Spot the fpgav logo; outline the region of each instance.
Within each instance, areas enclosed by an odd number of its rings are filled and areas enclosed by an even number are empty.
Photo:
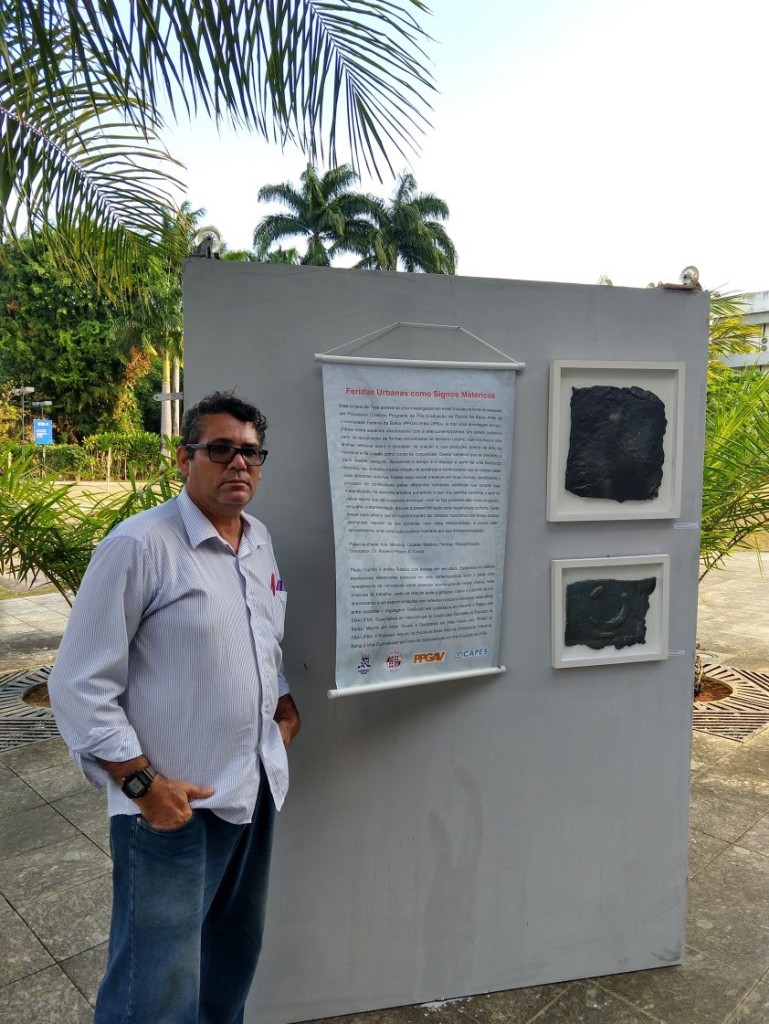
[[[416,653],[413,657],[414,664],[434,662],[442,662],[445,657],[445,652]]]

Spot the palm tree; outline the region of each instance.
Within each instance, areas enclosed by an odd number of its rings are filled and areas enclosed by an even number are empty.
[[[735,548],[744,547],[754,535],[765,530],[769,524],[769,376],[760,366],[734,370],[724,364],[723,356],[755,350],[755,339],[761,335],[761,328],[750,322],[746,295],[738,293],[722,294],[716,292],[710,297],[709,352],[701,524],[701,578],[712,569],[718,567]]]
[[[241,0],[236,4],[192,3],[182,0],[143,4],[135,0],[0,0],[0,236],[26,229],[48,235],[59,259],[116,292],[124,288],[146,252],[147,240],[161,230],[179,169],[161,143],[163,104],[175,118],[202,112],[279,142],[291,138],[311,157],[326,152],[334,162],[340,130],[345,127],[352,160],[375,169],[391,150],[411,149],[424,127],[430,81],[421,44],[425,34],[414,15],[425,11],[423,0]]]
[[[299,189],[289,182],[262,186],[257,197],[262,202],[280,202],[287,212],[265,215],[254,232],[253,244],[259,261],[268,259],[270,246],[289,238],[301,237],[307,240],[306,250],[300,261],[302,265],[329,266],[334,255],[344,252],[358,253],[364,241],[370,236],[377,210],[377,201],[372,197],[352,191],[351,187],[359,181],[359,176],[349,164],[335,167],[321,175],[311,163],[301,175]]]
[[[265,262],[274,264],[299,265],[301,261],[297,248],[286,249],[280,246],[258,255],[254,250],[229,250],[225,244],[219,254],[221,260],[237,262]]]
[[[264,254],[263,261],[268,263],[286,265],[301,265],[301,258],[297,249],[293,247],[287,248],[278,246]]]
[[[183,359],[182,260],[193,250],[196,225],[204,213],[203,209],[193,210],[187,201],[172,215],[166,214],[160,231],[154,238],[155,244],[139,274],[142,300],[131,303],[130,312],[119,321],[116,333],[117,339],[130,348],[159,355],[163,364],[161,389],[164,393],[179,392],[180,370]],[[179,402],[161,402],[161,435],[163,439],[179,433]]]
[[[721,566],[728,555],[738,548],[747,546],[753,537],[769,528],[769,375],[757,366],[740,370],[711,370],[708,375],[701,525],[701,578],[712,569]]]
[[[377,227],[369,239],[358,266],[363,268],[396,271],[401,266],[408,272],[420,271],[428,273],[455,274],[457,258],[456,250],[442,223],[449,217],[449,209],[445,201],[430,193],[418,193],[414,176],[406,171],[398,176],[395,190],[389,204],[379,201],[376,215]]]
[[[747,311],[747,296],[742,293],[720,293],[716,291],[711,294],[709,324],[709,369],[718,371],[723,356],[750,352],[754,347],[755,340],[761,336],[761,327],[750,322]]]

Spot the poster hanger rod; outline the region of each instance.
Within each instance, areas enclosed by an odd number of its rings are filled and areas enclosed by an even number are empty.
[[[360,337],[331,348],[325,353],[315,354],[315,360],[321,362],[333,362],[366,363],[370,365],[395,365],[408,366],[492,369],[523,369],[525,364],[512,358],[502,351],[459,325],[452,325],[398,321]],[[503,362],[499,363],[462,361],[454,362],[437,360],[433,361],[414,359],[391,359],[357,356],[340,356],[332,355],[355,345],[365,345],[387,334],[397,331],[402,328],[418,328],[432,330],[458,332],[502,358]]]
[[[435,675],[428,677],[414,677],[390,682],[328,690],[327,697],[331,699],[390,690],[408,688],[428,684],[461,679],[471,679],[503,674],[507,671],[505,665],[470,671],[462,671]]]
[[[315,360],[322,363],[335,363],[414,367],[465,369],[500,370],[522,370],[526,364],[517,361],[497,362],[465,361],[435,360],[404,358],[397,358],[331,355],[327,353],[316,353]]]

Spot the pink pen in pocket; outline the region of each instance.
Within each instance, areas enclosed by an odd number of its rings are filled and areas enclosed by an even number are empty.
[[[276,577],[275,573],[271,573],[270,586],[273,596],[275,596],[277,592],[285,592],[285,585],[283,581]]]

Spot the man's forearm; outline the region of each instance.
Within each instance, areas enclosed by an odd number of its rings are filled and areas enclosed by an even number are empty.
[[[120,762],[110,761],[99,758],[96,759],[107,771],[115,782],[120,785],[127,776],[134,772],[151,766],[149,761],[144,755],[140,755],[129,760]]]

